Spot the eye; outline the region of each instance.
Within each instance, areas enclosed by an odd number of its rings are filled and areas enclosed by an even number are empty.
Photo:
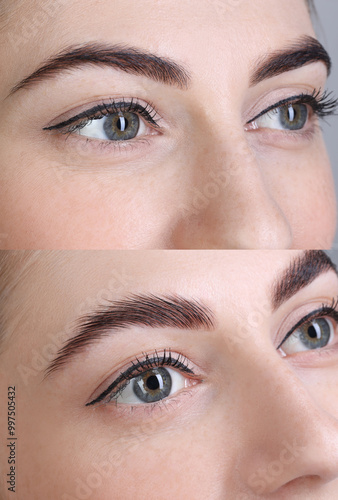
[[[133,404],[153,403],[167,398],[187,386],[188,382],[187,378],[180,373],[170,368],[158,367],[146,371],[136,377],[132,378],[116,397],[113,397],[116,403]]]
[[[305,104],[289,104],[289,105],[276,108],[262,115],[251,123],[253,129],[267,128],[279,130],[285,130],[294,131],[303,129],[307,124],[309,117],[309,107]]]
[[[156,351],[152,356],[144,352],[144,359],[136,358],[127,369],[119,373],[108,387],[92,401],[86,404],[86,406],[94,405],[101,402],[107,404],[113,401],[117,404],[124,404],[137,405],[154,403],[166,399],[185,388],[191,387],[202,380],[189,366],[188,360],[180,354],[174,354],[170,350],[164,350],[162,356]],[[106,382],[102,385],[107,386]]]
[[[149,104],[144,104],[137,100],[125,101],[124,99],[121,101],[111,100],[108,104],[103,103],[89,110],[83,112],[63,122],[44,128],[49,131],[57,130],[64,134],[76,135],[107,142],[119,142],[123,141],[127,142],[141,136],[154,135],[161,127],[157,124],[161,119],[153,107]]]
[[[316,318],[308,321],[294,331],[280,346],[283,352],[287,355],[305,351],[323,348],[329,345],[332,341],[334,337],[334,328],[332,320],[328,318]]]
[[[332,93],[326,91],[323,93],[319,90],[314,89],[313,94],[302,94],[284,99],[264,110],[246,124],[245,131],[252,131],[260,129],[271,129],[294,132],[304,129],[307,124],[314,115],[321,119],[329,116],[335,114],[338,104],[338,100],[332,97]]]
[[[140,117],[135,113],[119,111],[121,112],[111,114],[102,118],[94,120],[83,126],[77,130],[77,133],[82,136],[103,140],[114,141],[125,141],[133,139],[141,135],[145,135],[148,128]]]

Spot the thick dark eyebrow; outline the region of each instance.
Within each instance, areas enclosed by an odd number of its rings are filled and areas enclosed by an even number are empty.
[[[273,309],[275,310],[299,291],[307,286],[322,274],[333,271],[338,275],[336,266],[325,252],[320,250],[309,250],[294,259],[290,264],[277,278],[274,282],[272,288],[272,301]]]
[[[101,309],[79,319],[76,323],[75,334],[58,352],[55,359],[46,367],[45,377],[62,367],[78,354],[83,352],[85,348],[101,338],[110,335],[119,330],[134,326],[144,326],[150,328],[161,328],[168,327],[192,330],[204,329],[209,330],[213,329],[213,313],[209,308],[197,301],[177,296],[133,295],[122,300],[116,301]]]
[[[124,45],[115,45],[111,46],[103,43],[89,43],[84,45],[71,46],[65,49],[57,55],[50,58],[39,68],[14,86],[9,95],[10,96],[19,90],[29,87],[46,79],[54,77],[63,72],[79,68],[90,65],[101,66],[106,66],[123,71],[130,74],[145,76],[157,82],[179,87],[181,89],[187,89],[191,79],[188,70],[181,65],[168,58],[161,57],[146,51],[141,50],[137,48]]]
[[[263,57],[256,63],[251,80],[251,86],[254,86],[265,80],[289,71],[294,70],[309,64],[320,61],[326,65],[329,74],[330,74],[332,65],[330,56],[321,43],[316,39],[310,36],[304,36],[291,44],[288,48],[275,51]]]

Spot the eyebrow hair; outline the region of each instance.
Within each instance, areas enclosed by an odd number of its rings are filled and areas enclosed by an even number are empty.
[[[191,82],[191,78],[188,69],[169,58],[165,58],[132,46],[116,44],[112,46],[104,43],[88,43],[68,47],[56,55],[51,57],[38,69],[18,83],[13,87],[8,96],[9,97],[19,90],[30,87],[48,78],[52,78],[63,72],[89,65],[106,66],[131,74],[145,76],[158,82],[177,87],[184,90],[188,89]],[[293,70],[314,62],[321,61],[325,63],[330,74],[332,64],[330,57],[321,43],[311,36],[304,36],[292,44],[289,49],[282,49],[271,53],[261,58],[256,65],[249,85],[254,86],[263,81],[288,71]]]
[[[255,86],[265,80],[289,71],[294,70],[309,64],[320,61],[326,65],[329,74],[330,74],[332,65],[331,59],[328,53],[321,43],[316,39],[310,36],[304,36],[292,44],[289,48],[275,51],[260,59],[256,65],[251,80],[251,86]]]
[[[106,307],[85,316],[78,321],[75,329],[76,333],[58,352],[56,357],[49,365],[45,371],[45,378],[60,368],[78,353],[83,352],[84,348],[99,339],[115,331],[138,325],[150,328],[167,327],[192,330],[203,329],[211,330],[214,326],[213,317],[211,310],[197,301],[174,295],[161,297],[150,294],[148,295],[132,295],[124,299],[113,302]]]
[[[19,90],[29,87],[47,78],[51,78],[65,71],[83,67],[85,65],[106,66],[120,70],[130,74],[145,76],[158,82],[178,87],[181,89],[187,89],[191,79],[188,70],[181,65],[168,58],[161,57],[146,51],[141,50],[137,48],[125,45],[109,45],[102,43],[87,43],[87,44],[72,46],[68,47],[56,55],[48,59],[41,67],[25,78],[13,87],[9,94],[9,97]]]
[[[272,288],[272,300],[273,310],[275,310],[299,291],[307,286],[315,280],[320,275],[328,272],[333,271],[338,275],[337,268],[328,255],[323,250],[308,250],[293,260],[290,264],[274,282]]]

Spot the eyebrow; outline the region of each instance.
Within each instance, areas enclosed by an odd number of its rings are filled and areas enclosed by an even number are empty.
[[[279,308],[282,304],[296,294],[297,292],[306,287],[322,274],[334,271],[338,277],[337,268],[328,255],[323,250],[308,250],[293,260],[288,267],[277,278],[273,283],[271,292],[273,309],[274,311]]]
[[[57,55],[50,58],[38,69],[14,86],[10,92],[9,96],[22,89],[27,88],[46,79],[54,77],[63,72],[87,66],[107,66],[131,74],[145,76],[157,82],[179,87],[181,89],[187,89],[191,80],[188,70],[181,65],[168,58],[161,57],[146,51],[141,50],[137,48],[125,45],[109,45],[101,43],[89,43],[81,45],[71,46],[65,49]]]
[[[45,371],[45,378],[66,364],[76,355],[83,351],[88,346],[105,336],[111,335],[113,332],[133,326],[144,326],[150,328],[161,328],[170,327],[178,329],[197,330],[201,329],[212,330],[214,326],[213,319],[213,314],[209,308],[197,301],[177,296],[158,296],[150,294],[148,295],[132,295],[122,300],[116,301],[101,309],[79,319],[75,328],[75,336],[68,341],[58,352],[56,358],[50,363]]]
[[[95,66],[107,66],[131,74],[145,76],[155,81],[187,90],[192,82],[191,76],[187,68],[169,58],[161,57],[155,54],[126,45],[109,45],[101,43],[89,43],[68,47],[56,55],[51,57],[38,69],[18,83],[13,87],[8,96],[9,97],[18,91],[32,86],[47,79],[52,78],[67,71],[90,65]],[[250,85],[254,86],[263,81],[285,72],[290,71],[311,63],[321,61],[325,63],[330,74],[332,64],[330,57],[320,42],[311,36],[304,36],[292,44],[290,48],[272,52],[259,60],[254,67]]]
[[[326,50],[318,40],[310,36],[304,36],[292,43],[289,48],[275,51],[263,57],[256,63],[251,80],[251,86],[255,86],[265,80],[279,75],[286,72],[291,71],[312,63],[321,61],[326,65],[329,75],[332,67],[331,58]]]

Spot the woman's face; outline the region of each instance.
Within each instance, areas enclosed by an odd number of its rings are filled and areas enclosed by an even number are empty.
[[[314,33],[305,0],[183,0],[101,1],[85,0],[15,1],[5,11],[0,39],[1,99],[0,118],[1,248],[330,248],[335,234],[335,199],[329,162],[315,114],[316,101],[308,97],[324,91],[327,75],[325,55],[308,40]],[[17,85],[61,52],[73,52],[47,71],[41,72],[19,89]],[[293,54],[287,63],[285,53]],[[166,60],[154,59],[149,53]]]
[[[162,499],[258,500],[263,499],[331,500],[338,495],[338,314],[330,308],[338,294],[337,276],[326,256],[319,252],[262,252],[231,253],[203,252],[146,252],[142,253],[90,252],[38,254],[21,263],[11,277],[5,308],[5,336],[1,357],[1,394],[6,395],[8,387],[15,387],[17,437],[16,491],[19,499],[97,500]],[[7,471],[8,448],[1,446],[0,468]],[[7,406],[1,404],[2,429],[7,428]]]

